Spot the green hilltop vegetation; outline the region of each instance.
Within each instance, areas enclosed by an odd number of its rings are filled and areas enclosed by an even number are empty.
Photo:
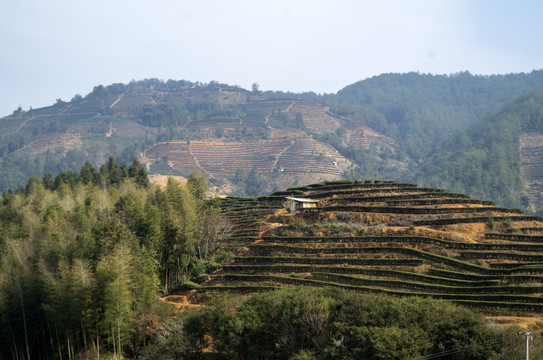
[[[336,94],[325,94],[260,91],[255,83],[251,91],[226,84],[150,79],[123,84],[98,85],[86,96],[76,95],[69,101],[58,100],[54,105],[45,108],[24,110],[19,108],[1,120],[3,131],[0,141],[0,190],[14,189],[30,176],[79,169],[89,160],[96,168],[113,155],[120,164],[128,165],[137,157],[154,174],[189,176],[193,172],[208,173],[213,186],[224,187],[223,193],[240,196],[262,195],[279,189],[316,182],[346,178],[383,178],[440,187],[495,201],[502,206],[518,207],[534,214],[541,214],[543,203],[542,165],[537,161],[543,146],[541,119],[543,70],[528,73],[485,76],[472,75],[466,72],[448,75],[433,75],[416,73],[379,75],[347,86]]]
[[[520,328],[500,318],[528,319],[532,331],[542,332],[543,219],[464,195],[407,183],[371,180],[344,180],[297,187],[259,197],[209,197],[207,177],[192,173],[183,184],[170,178],[164,187],[150,184],[145,168],[135,159],[128,167],[110,157],[98,169],[88,162],[77,172],[70,170],[27,179],[26,185],[5,191],[0,201],[0,357],[19,359],[114,358],[169,359],[190,358],[245,359],[427,359],[442,356],[451,359],[509,359],[522,357],[524,339],[515,335]],[[287,197],[318,199],[318,206],[292,213]],[[534,342],[533,360],[543,356],[541,344]]]
[[[443,186],[454,191],[466,192],[481,198],[489,198],[503,204],[510,204],[518,207],[527,208],[532,207],[532,212],[535,212],[534,205],[531,206],[521,174],[521,168],[520,139],[522,134],[541,133],[543,129],[543,91],[533,91],[520,96],[509,102],[498,112],[483,117],[480,122],[468,129],[456,132],[451,138],[446,141],[444,146],[433,154],[422,167],[422,173],[426,175],[424,180],[420,177],[421,182],[433,186]],[[542,173],[538,171],[531,176],[534,178],[541,178]],[[532,156],[539,159],[541,155],[540,148]]]

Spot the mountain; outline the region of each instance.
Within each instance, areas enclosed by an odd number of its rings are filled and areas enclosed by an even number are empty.
[[[214,83],[206,85],[183,82],[164,82],[149,80],[127,85],[117,84],[106,87],[98,86],[86,97],[77,96],[69,102],[58,101],[54,106],[26,111],[19,110],[1,120],[5,130],[1,140],[0,152],[2,169],[12,169],[3,173],[0,184],[3,189],[23,184],[24,178],[32,174],[43,175],[46,171],[57,172],[80,167],[87,159],[97,165],[113,154],[122,164],[140,156],[153,172],[162,173],[172,172],[187,176],[193,171],[208,172],[211,179],[232,181],[237,170],[248,173],[254,168],[266,176],[277,171],[277,177],[287,178],[291,186],[295,180],[312,181],[339,178],[351,163],[330,146],[311,139],[307,132],[332,131],[340,127],[339,121],[328,113],[328,107],[311,101],[291,100],[269,100],[261,94],[254,94],[243,89]],[[217,154],[214,148],[222,154],[220,161],[215,160]],[[300,164],[313,166],[301,169]]]
[[[540,128],[535,124],[529,130],[511,131],[506,143],[497,131],[486,131],[494,127],[509,128],[509,118],[501,116],[518,96],[530,96],[532,100],[517,104],[518,110],[541,100],[531,92],[543,89],[543,70],[525,74],[475,76],[466,72],[451,75],[407,74],[384,74],[349,85],[336,94],[328,94],[248,91],[239,87],[213,82],[206,84],[183,81],[149,79],[126,84],[98,85],[86,96],[76,95],[69,103],[59,99],[53,106],[25,111],[20,109],[0,120],[4,130],[0,142],[0,189],[14,188],[25,183],[28,176],[78,169],[88,160],[96,166],[113,155],[119,163],[130,164],[135,157],[146,165],[151,175],[175,175],[187,177],[194,171],[205,173],[218,193],[256,196],[282,188],[344,178],[377,178],[416,182],[462,191],[509,206],[521,207],[532,212],[541,211],[541,189],[537,183]],[[480,167],[475,166],[483,151],[487,159],[504,158],[498,182],[489,170],[480,176]],[[493,135],[493,145],[473,145],[475,134]],[[463,158],[470,166],[454,165]]]

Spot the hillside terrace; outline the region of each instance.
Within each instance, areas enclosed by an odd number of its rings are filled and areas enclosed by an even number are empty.
[[[351,164],[330,147],[322,145],[312,139],[306,138],[281,138],[277,139],[237,142],[215,141],[177,141],[157,144],[146,151],[144,156],[151,161],[159,161],[167,158],[168,163],[175,169],[186,175],[196,171],[209,173],[212,177],[220,179],[224,178],[233,179],[237,170],[240,169],[247,173],[253,168],[257,168],[260,173],[267,174],[274,172],[283,172],[287,173],[306,172],[318,174],[332,174],[338,176]]]
[[[217,291],[232,291],[241,292],[264,291],[286,286],[331,286],[351,289],[362,292],[386,293],[398,296],[420,296],[452,300],[460,304],[477,308],[489,314],[543,313],[543,218],[524,216],[519,210],[498,208],[491,202],[476,200],[462,194],[453,194],[440,190],[422,189],[413,184],[366,181],[341,181],[317,184],[290,189],[260,198],[224,198],[222,209],[235,225],[237,230],[224,245],[237,253],[232,263],[225,266],[208,281],[198,288],[198,292]],[[315,212],[292,215],[288,212],[285,196],[317,197],[324,205]],[[349,209],[335,208],[334,201],[364,198],[364,206],[351,204]],[[398,221],[398,213],[404,213],[403,208],[408,215],[407,221]],[[468,212],[457,218],[452,217],[458,209]],[[412,201],[431,202],[414,208]],[[489,212],[492,216],[480,216],[480,209]],[[380,214],[371,209],[373,203]],[[530,229],[530,235],[526,235],[524,229]],[[343,198],[335,193],[343,193]],[[424,209],[421,213],[414,209]]]

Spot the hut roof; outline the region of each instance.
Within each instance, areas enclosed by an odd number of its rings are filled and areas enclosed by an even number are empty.
[[[318,203],[319,201],[317,200],[301,198],[290,197],[286,197],[286,199],[292,200],[297,202],[306,203]]]

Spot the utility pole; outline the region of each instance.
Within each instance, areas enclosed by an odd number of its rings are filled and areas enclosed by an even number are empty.
[[[526,339],[526,355],[525,359],[528,360],[529,360],[529,341],[534,339],[534,333],[525,331],[520,331],[522,332],[518,332],[517,335],[522,336]]]

